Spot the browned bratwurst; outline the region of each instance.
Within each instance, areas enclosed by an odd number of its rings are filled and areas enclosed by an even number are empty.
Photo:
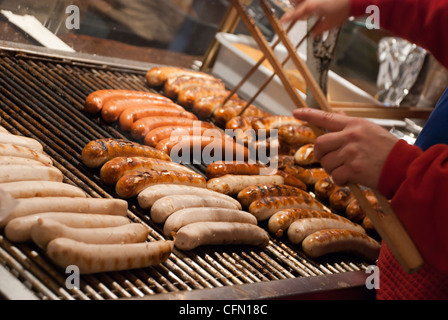
[[[139,144],[135,142],[131,142],[123,139],[118,139],[109,138],[105,139],[100,139],[91,141],[83,148],[81,156],[84,164],[91,168],[97,168],[101,166],[106,162],[116,157],[125,156],[136,156],[154,158],[169,161],[171,161],[170,157],[165,153],[159,150],[157,150],[149,146]]]

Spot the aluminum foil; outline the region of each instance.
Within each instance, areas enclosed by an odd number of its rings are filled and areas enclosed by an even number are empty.
[[[377,82],[378,90],[377,98],[387,106],[399,106],[404,99],[409,94],[421,71],[427,54],[427,51],[418,46],[403,39],[392,37],[387,37],[380,40],[378,51],[380,65]]]

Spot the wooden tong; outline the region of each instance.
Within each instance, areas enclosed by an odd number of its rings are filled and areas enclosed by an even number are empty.
[[[371,205],[358,185],[350,183],[348,185],[359,203],[361,208],[371,220],[378,233],[388,246],[394,256],[406,272],[410,274],[419,270],[424,263],[423,259],[415,245],[391,207],[389,201],[382,195],[377,190],[373,190],[385,214],[379,214]],[[321,89],[311,74],[306,64],[301,60],[282,25],[275,15],[273,10],[269,3],[265,0],[258,0],[274,30],[287,50],[290,58],[296,67],[301,73],[306,83],[309,90],[315,99],[321,110],[329,112],[333,111]],[[286,75],[282,65],[277,58],[253,19],[249,15],[239,0],[231,0],[232,4],[240,15],[247,28],[274,69],[276,73],[282,82],[287,92],[297,107],[308,107],[306,103],[299,95]],[[324,132],[317,132],[318,135]]]

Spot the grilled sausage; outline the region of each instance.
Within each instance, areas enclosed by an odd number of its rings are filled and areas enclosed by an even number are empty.
[[[245,188],[252,185],[259,184],[264,184],[268,183],[273,184],[284,184],[284,178],[280,176],[276,175],[267,176],[255,175],[250,176],[238,175],[227,175],[217,178],[210,179],[207,183],[207,188],[221,193],[231,195],[235,195]]]
[[[173,110],[186,111],[183,107],[177,104],[166,98],[164,99],[158,98],[154,99],[148,98],[137,98],[125,99],[119,98],[117,99],[109,99],[104,105],[101,111],[102,118],[105,122],[110,123],[117,121],[119,118],[126,110],[134,108],[160,108]]]
[[[169,216],[175,212],[182,209],[188,208],[213,207],[217,207],[238,210],[238,206],[232,201],[222,198],[210,196],[182,195],[172,195],[161,198],[154,203],[151,208],[151,218],[154,222],[159,223],[164,223]]]
[[[196,101],[203,99],[207,99],[210,97],[228,97],[231,92],[227,90],[222,89],[221,87],[213,87],[193,86],[195,87],[190,87],[186,89],[179,92],[177,98],[177,102],[184,107],[188,109],[192,109]],[[235,94],[231,96],[234,98],[238,98],[239,97]]]
[[[294,166],[295,164],[294,156],[290,155],[284,155],[280,154],[271,158],[269,163],[271,167],[276,167],[281,170],[283,170],[288,166]]]
[[[228,121],[235,117],[239,115],[246,116],[262,117],[265,113],[253,105],[249,105],[242,114],[241,113],[246,106],[247,105],[247,101],[240,99],[231,99],[222,106],[221,105],[214,109],[212,113],[214,119],[218,126],[225,127]]]
[[[230,162],[224,161],[218,161],[208,165],[206,169],[206,173],[207,179],[217,178],[228,174],[239,175],[263,175],[263,171],[264,173],[265,169],[267,174],[268,167],[259,163],[239,162],[234,161]]]
[[[340,219],[316,218],[305,218],[294,221],[288,228],[287,234],[289,241],[294,244],[298,244],[302,242],[307,236],[317,231],[325,229],[341,229],[354,231],[362,233],[365,233],[365,230],[359,225],[351,222],[347,219],[344,220]]]
[[[231,222],[196,222],[185,226],[178,230],[175,239],[175,246],[181,250],[192,250],[199,246],[208,245],[249,245],[265,247],[269,241],[269,236],[265,230],[255,225],[247,223]]]
[[[302,146],[302,145],[314,143],[316,136],[313,130],[305,125],[285,125],[278,128],[278,134],[280,141],[289,144]]]
[[[95,91],[88,95],[85,102],[85,110],[90,113],[94,114],[100,111],[108,100],[113,98],[118,99],[138,99],[136,98],[145,99],[155,99],[164,100],[171,103],[171,100],[159,94],[144,91],[130,90],[117,90],[105,89]]]
[[[0,188],[7,192],[14,198],[48,197],[79,197],[83,198],[87,197],[86,193],[80,188],[76,186],[56,181],[14,181],[16,182],[1,183]]]
[[[222,90],[225,90],[225,86],[222,80],[216,78],[204,77],[193,77],[186,75],[181,76],[169,78],[164,85],[164,93],[168,98],[176,99],[181,91],[183,91],[193,87],[210,88],[214,88]]]
[[[0,156],[0,165],[32,165],[51,166],[48,164],[46,164],[36,160],[25,158],[10,156]]]
[[[354,196],[351,191],[349,187],[337,187],[330,196],[329,198],[329,202],[330,206],[333,210],[341,212],[345,212],[346,209],[348,205],[354,198]]]
[[[171,195],[190,195],[206,197],[215,197],[220,198],[233,203],[238,209],[242,209],[240,203],[235,199],[231,197],[218,192],[207,189],[183,185],[166,184],[162,185],[158,185],[150,186],[145,189],[137,196],[139,205],[143,209],[148,209],[158,200],[164,197]]]
[[[81,154],[83,163],[90,168],[97,168],[101,166],[106,162],[116,157],[125,156],[131,157],[136,156],[154,158],[170,161],[170,157],[166,154],[149,146],[139,144],[122,139],[116,139],[111,138],[107,139],[100,139],[89,142],[83,149]]]
[[[317,196],[321,199],[325,199],[323,200],[329,199],[330,195],[335,191],[335,189],[339,187],[335,184],[330,176],[324,178],[317,181],[314,186],[314,191],[316,195]]]
[[[200,77],[209,78],[213,78],[212,76],[206,73],[175,67],[154,67],[149,70],[146,74],[146,79],[150,86],[158,87],[163,85],[169,78],[176,78],[182,76]]]
[[[261,199],[265,197],[282,196],[300,196],[302,195],[307,197],[311,195],[298,188],[292,186],[281,184],[265,183],[267,184],[259,184],[251,185],[243,189],[238,193],[237,197],[238,201],[243,205],[241,206],[248,208],[253,201]]]
[[[58,238],[51,241],[47,246],[47,255],[59,266],[64,269],[68,266],[73,265],[77,265],[81,274],[87,274],[103,272],[116,271],[154,266],[162,263],[168,259],[173,249],[173,241],[163,241],[147,242],[127,244],[88,244],[65,238]]]
[[[186,155],[201,156],[201,160],[206,163],[216,159],[221,159],[243,161],[249,159],[249,150],[242,145],[236,143],[229,136],[181,136],[174,138],[170,138],[160,141],[155,148],[171,156],[170,157],[174,159],[186,157]]]
[[[287,173],[282,170],[276,170],[276,174],[282,176],[284,179],[284,184],[287,185],[295,187],[305,191],[307,190],[307,187],[305,183],[301,180]]]
[[[86,213],[82,214],[78,213],[62,212],[47,212],[43,213],[39,213],[13,219],[6,224],[5,231],[5,235],[10,241],[17,242],[25,242],[31,240],[31,229],[34,224],[36,224],[39,218],[46,220],[50,219],[56,221],[73,228],[102,228],[119,226],[131,223],[131,221],[126,217],[122,216],[110,215],[92,214]]]
[[[35,139],[27,137],[1,132],[0,133],[0,143],[5,144],[11,144],[28,148],[41,153],[43,152],[43,148],[42,144]]]
[[[257,225],[257,219],[251,214],[247,212],[239,210],[213,207],[205,207],[201,208],[188,208],[179,210],[172,213],[165,221],[163,231],[166,236],[172,235],[175,233],[181,228],[187,225],[198,222],[234,222],[247,223]]]
[[[25,158],[35,160],[47,165],[51,166],[53,163],[52,159],[48,156],[44,154],[29,148],[15,145],[11,144],[4,144],[0,143],[0,156],[8,156]]]
[[[162,107],[133,107],[127,109],[123,111],[119,118],[119,124],[121,129],[125,131],[130,131],[134,122],[140,119],[147,117],[156,117],[160,116],[167,117],[174,117],[190,119],[195,120],[199,120],[196,116],[188,111]]]
[[[126,175],[119,179],[116,185],[116,192],[119,197],[126,199],[128,199],[138,195],[144,189],[149,186],[157,184],[181,184],[191,186],[206,188],[206,179],[199,174],[194,174],[186,172],[176,171],[169,171],[149,170],[145,172],[137,171]]]
[[[314,155],[314,144],[306,144],[298,149],[294,156],[295,160],[295,163],[301,166],[305,166],[314,164],[319,163],[315,158]]]
[[[318,180],[328,177],[329,177],[328,173],[322,168],[312,168],[306,169],[302,167],[294,165],[294,166],[290,165],[286,165],[284,169],[283,170],[287,173],[292,175],[298,178],[304,182],[307,186],[314,186]]]
[[[358,223],[363,221],[363,220],[366,216],[366,214],[360,206],[358,201],[355,197],[348,205],[346,208],[345,213],[346,217],[352,221],[356,222]],[[381,210],[378,200],[375,196],[371,195],[366,195],[366,198],[371,205],[375,210]]]
[[[302,241],[302,249],[307,256],[314,259],[330,253],[353,253],[361,256],[371,261],[375,261],[378,257],[381,246],[378,242],[365,234],[353,231],[341,229],[332,229],[328,230],[322,230],[311,234]]]
[[[155,170],[166,171],[171,170],[191,173],[196,175],[196,172],[181,165],[170,161],[151,158],[139,157],[116,157],[105,163],[101,168],[100,173],[100,177],[105,184],[114,185],[123,176],[133,171],[140,171]]]
[[[67,238],[85,243],[100,244],[118,244],[144,242],[147,238],[149,234],[149,229],[143,225],[138,223],[132,223],[119,226],[100,228],[73,228],[53,220],[49,219],[45,220],[41,218],[38,218],[37,223],[32,226],[31,231],[31,240],[44,250],[49,242],[57,238]]]
[[[253,126],[255,130],[264,130],[268,133],[273,129],[278,129],[281,127],[288,125],[293,125],[300,126],[305,124],[304,122],[292,116],[288,116],[270,115],[272,116],[267,116],[257,120],[253,122]]]
[[[165,126],[156,128],[148,132],[144,140],[144,144],[154,147],[161,141],[167,139],[172,138],[174,139],[180,136],[187,135],[194,136],[213,136],[217,137],[225,135],[216,128],[210,128],[207,126],[202,126],[199,121],[196,125],[190,126]]]
[[[309,218],[323,218],[344,219],[342,216],[334,214],[333,213],[321,210],[317,210],[298,208],[291,208],[276,212],[270,217],[268,223],[268,230],[279,238],[283,236],[285,232],[293,222],[300,219]]]
[[[252,122],[259,119],[258,117],[246,116],[238,116],[233,118],[226,123],[225,129],[231,130],[235,130],[240,129],[244,131],[251,129],[253,129]]]
[[[142,118],[134,122],[131,128],[131,135],[136,139],[143,138],[152,130],[159,127],[168,126],[200,126],[212,128],[215,126],[213,124],[205,122],[199,122],[196,120],[186,118],[170,117],[162,117],[150,117]]]
[[[48,166],[20,165],[8,165],[4,166],[0,166],[0,183],[20,181],[50,181],[63,182],[63,175],[61,171],[55,167]]]
[[[91,198],[63,197],[36,197],[32,198],[17,199],[17,204],[13,211],[6,217],[0,220],[0,227],[4,226],[12,219],[38,213],[47,212],[64,212],[100,214],[126,216],[128,208],[128,204],[125,200],[117,199]]]
[[[299,196],[288,196],[266,197],[262,198],[251,203],[249,207],[249,212],[256,216],[259,221],[262,221],[270,218],[276,212],[290,208],[302,208],[316,210],[325,210],[324,206],[315,200],[314,200],[312,196],[308,194],[303,194]]]

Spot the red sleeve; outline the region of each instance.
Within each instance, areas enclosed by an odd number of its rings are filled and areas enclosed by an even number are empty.
[[[448,149],[448,145],[436,145],[424,152],[416,146],[409,145],[401,139],[391,152],[387,159],[381,175],[378,190],[391,200],[391,205],[398,217],[402,222],[427,263],[442,272],[448,275]]]
[[[380,23],[381,27],[394,33],[398,36],[421,46],[431,52],[436,59],[446,67],[448,67],[448,42],[439,40],[448,38],[448,0],[351,0],[351,15],[358,16],[366,15],[366,8],[371,5],[376,5],[380,10]],[[443,35],[446,31],[447,35]]]

